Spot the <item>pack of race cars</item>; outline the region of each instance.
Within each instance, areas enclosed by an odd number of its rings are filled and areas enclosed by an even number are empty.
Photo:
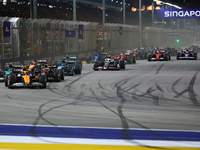
[[[197,53],[191,48],[187,48],[178,53],[178,52],[175,48],[171,48],[167,47],[168,48],[159,47],[155,47],[155,48],[150,51],[151,50],[145,50],[145,48],[133,49],[129,49],[124,52],[125,53],[119,52],[121,53],[117,56],[114,56],[112,57],[106,53],[98,53],[94,55],[96,56],[91,56],[86,58],[86,63],[90,63],[92,62],[94,63],[94,67],[93,68],[95,71],[100,70],[116,70],[125,69],[125,65],[127,64],[131,64],[136,63],[137,58],[142,59],[147,59],[147,61],[167,61],[171,60],[171,56],[176,54],[177,56],[177,60],[184,59],[198,60],[197,59]],[[89,59],[89,58],[94,58],[90,60]]]
[[[59,82],[64,79],[65,74],[66,75],[70,75],[72,76],[76,74],[81,74],[82,72],[82,62],[75,57],[66,57],[63,59],[58,61],[54,61],[50,63],[46,60],[32,60],[30,64],[25,66],[23,65],[17,65],[9,64],[5,66],[5,68],[0,70],[0,79],[5,82],[5,86],[9,88],[24,87],[30,88],[34,87],[45,88],[48,81],[52,81]]]
[[[56,61],[49,63],[48,60],[32,60],[30,64],[25,66],[21,65],[14,65],[10,64],[6,65],[4,69],[0,69],[0,81],[5,81],[5,86],[9,88],[22,87],[33,87],[46,88],[47,81],[52,81],[59,82],[64,79],[66,75],[74,76],[76,74],[82,74],[82,61],[77,59],[76,57],[70,57],[69,58],[67,54],[62,60]],[[172,49],[165,49],[162,47],[155,47],[152,51],[148,51],[143,48],[137,49],[127,49],[124,53],[120,52],[119,55],[115,56],[108,55],[107,53],[98,53],[92,56],[86,58],[86,63],[94,63],[93,68],[94,71],[103,70],[118,70],[125,69],[127,64],[132,64],[136,63],[137,58],[143,59],[147,59],[147,61],[167,61],[171,60]],[[187,48],[177,53],[177,57],[176,55],[177,60],[187,59],[192,60],[197,60],[198,56],[196,52],[191,48]]]

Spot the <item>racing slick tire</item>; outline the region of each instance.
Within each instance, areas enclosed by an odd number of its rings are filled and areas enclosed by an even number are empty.
[[[133,59],[133,63],[136,63],[136,57],[134,55]]]
[[[121,69],[125,69],[125,63],[122,59],[122,61],[120,61],[120,67]]]
[[[39,78],[39,82],[42,83],[42,87],[41,85],[40,88],[46,88],[46,76],[45,75],[41,75]]]
[[[115,66],[115,67],[119,68],[116,70],[120,70],[121,69],[120,66],[119,60],[115,60],[115,64],[114,62]]]
[[[9,74],[6,74],[5,77],[5,86],[6,88],[8,84],[8,80]]]
[[[15,76],[12,74],[10,74],[7,79],[7,86],[9,89],[13,88],[12,85],[13,84],[15,83]],[[8,81],[9,79],[9,83]]]
[[[56,83],[57,82],[60,82],[61,78],[61,74],[60,71],[57,70],[54,74],[55,78]]]
[[[164,59],[165,61],[169,61],[169,55],[165,55]]]
[[[76,60],[76,64],[78,64],[82,65],[82,61],[80,60]]]
[[[180,59],[179,56],[180,58],[180,53],[178,53],[177,56],[177,60],[181,60]]]
[[[151,55],[148,55],[148,59],[146,60],[151,61]]]
[[[133,57],[131,56],[130,55],[127,59],[127,61],[129,64],[133,64]]]
[[[82,65],[78,64],[76,65],[74,70],[75,74],[81,74],[82,72]]]
[[[99,67],[99,62],[97,61],[94,62],[94,67],[93,66],[94,71],[98,71],[99,70],[94,68],[98,67]]]
[[[65,70],[61,69],[58,71],[60,72],[60,76],[61,80],[64,80],[64,71]]]
[[[194,57],[195,59],[193,60],[197,60],[198,58],[197,53],[194,53]]]
[[[87,56],[86,59],[86,63],[89,64],[90,64],[91,60],[91,56]]]

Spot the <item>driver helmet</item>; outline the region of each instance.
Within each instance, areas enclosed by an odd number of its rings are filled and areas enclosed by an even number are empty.
[[[9,63],[9,68],[13,68],[13,64],[11,63]]]
[[[46,64],[45,63],[44,68],[48,68],[48,65]]]
[[[23,70],[26,70],[27,68],[27,66],[23,66]]]
[[[34,60],[31,61],[32,64],[36,64],[37,60],[36,59]]]
[[[70,56],[66,55],[65,59],[69,59],[69,57]]]

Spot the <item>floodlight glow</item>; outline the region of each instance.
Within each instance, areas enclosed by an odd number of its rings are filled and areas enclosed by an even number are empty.
[[[160,2],[160,3],[168,5],[176,8],[180,9],[182,8],[178,6],[170,3],[166,3],[162,1],[158,0],[152,0],[155,2]]]

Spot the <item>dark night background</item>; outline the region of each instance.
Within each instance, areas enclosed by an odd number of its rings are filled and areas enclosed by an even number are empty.
[[[181,7],[186,9],[189,8],[200,8],[200,0],[162,0],[163,2],[167,2],[181,6]],[[151,0],[142,0],[142,3],[147,6],[150,5],[151,5]],[[126,2],[129,2],[134,6],[135,3],[139,3],[139,0],[126,0]]]

